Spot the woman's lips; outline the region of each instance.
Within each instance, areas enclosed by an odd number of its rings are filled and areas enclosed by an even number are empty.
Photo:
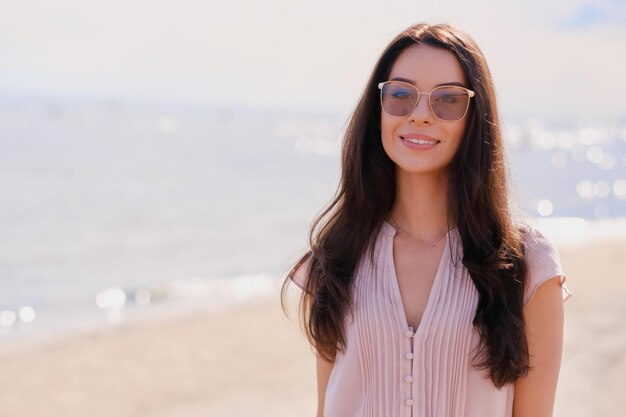
[[[407,135],[400,136],[401,140],[406,146],[412,149],[427,150],[434,148],[440,141],[434,138],[424,135],[411,134]]]
[[[406,135],[402,135],[400,136],[402,140],[412,143],[417,144],[425,144],[423,145],[434,144],[432,145],[439,143],[440,141],[436,139],[426,135],[418,134],[408,134]]]

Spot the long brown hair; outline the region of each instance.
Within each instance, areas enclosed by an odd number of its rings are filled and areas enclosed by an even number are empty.
[[[473,324],[480,336],[480,344],[476,357],[481,361],[473,365],[479,369],[489,369],[490,377],[498,388],[526,374],[530,370],[523,312],[523,302],[526,268],[523,253],[523,228],[517,225],[509,203],[506,161],[492,78],[483,54],[472,38],[457,28],[448,24],[415,24],[399,34],[387,47],[377,62],[359,101],[349,121],[342,146],[342,174],[338,189],[332,201],[314,220],[309,233],[309,251],[301,257],[286,277],[281,292],[281,300],[284,310],[287,285],[297,269],[310,258],[305,287],[299,301],[300,321],[309,341],[318,355],[332,362],[338,350],[344,350],[346,345],[344,318],[353,309],[352,290],[356,267],[368,246],[373,253],[374,240],[394,204],[396,188],[395,164],[383,150],[380,134],[380,111],[378,83],[386,80],[396,59],[405,48],[415,44],[422,44],[447,50],[457,57],[476,96],[470,106],[465,134],[449,168],[448,216],[457,226],[463,246],[463,261],[479,294],[479,300]]]

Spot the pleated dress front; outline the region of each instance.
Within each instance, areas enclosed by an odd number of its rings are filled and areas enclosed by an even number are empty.
[[[393,239],[397,230],[385,221],[376,239],[374,258],[364,255],[358,265],[353,288],[354,312],[345,316],[346,350],[338,351],[325,392],[324,417],[512,417],[514,385],[509,383],[499,390],[488,377],[488,371],[473,369],[471,360],[479,344],[479,336],[472,323],[474,318],[479,296],[467,270],[462,264],[462,244],[456,227],[447,233],[445,245],[421,321],[417,329],[408,326],[396,275],[393,254]],[[540,284],[558,275],[563,292],[563,299],[567,300],[572,293],[567,289],[558,254],[551,242],[534,228],[526,237],[527,285],[523,305],[527,305]],[[308,260],[294,274],[293,281],[304,289]]]

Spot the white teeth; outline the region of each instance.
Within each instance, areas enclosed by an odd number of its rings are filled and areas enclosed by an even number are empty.
[[[437,140],[431,141],[421,139],[417,139],[403,138],[405,140],[413,143],[420,144],[435,144],[439,142]]]

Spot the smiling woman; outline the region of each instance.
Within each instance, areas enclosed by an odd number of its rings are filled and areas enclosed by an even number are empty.
[[[563,301],[570,296],[556,249],[538,230],[515,216],[508,194],[504,148],[491,75],[482,52],[469,35],[454,26],[418,24],[400,33],[380,56],[350,122],[342,146],[342,180],[334,201],[315,221],[309,235],[311,250],[302,256],[284,280],[283,297],[290,279],[303,289],[300,306],[301,323],[317,355],[318,417],[392,416],[417,417],[477,416],[486,417],[546,417],[552,414],[562,348]]]
[[[467,121],[465,117],[471,99],[463,69],[454,54],[444,49],[418,44],[406,48],[398,57],[389,75],[391,82],[381,83],[381,131],[382,143],[386,153],[401,170],[415,174],[432,174],[437,171],[444,175],[461,142]],[[407,152],[407,147],[415,151],[422,150],[430,152]],[[418,87],[424,89],[430,93],[419,92]]]

